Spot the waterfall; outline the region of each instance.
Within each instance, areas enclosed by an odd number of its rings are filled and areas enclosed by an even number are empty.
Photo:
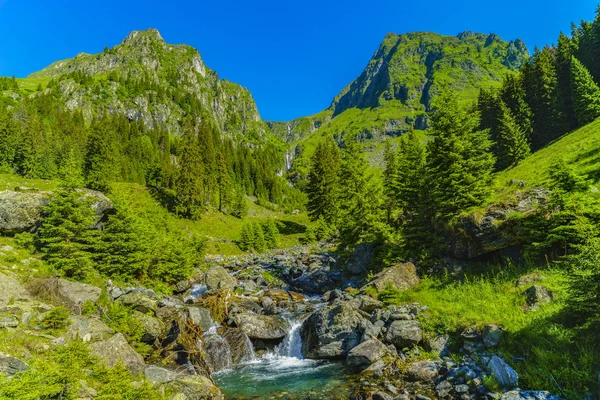
[[[249,337],[245,334],[245,351],[244,355],[242,359],[243,362],[248,362],[255,361],[257,357],[254,351],[254,347]]]
[[[302,348],[302,342],[300,334],[300,329],[303,323],[299,321],[290,321],[291,326],[290,330],[282,342],[276,347],[275,352],[276,355],[282,357],[288,357],[300,359],[303,359]]]

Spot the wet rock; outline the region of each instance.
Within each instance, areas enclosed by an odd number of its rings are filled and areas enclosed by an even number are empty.
[[[162,337],[165,329],[164,323],[159,319],[135,310],[132,317],[139,321],[140,321],[143,329],[143,333],[141,341],[146,343],[151,344]]]
[[[269,340],[274,339],[280,339],[286,336],[290,328],[289,322],[277,316],[267,316],[248,313],[246,314],[240,314],[235,317],[236,325],[252,339],[265,339]]]
[[[371,365],[385,356],[390,354],[390,352],[386,345],[375,339],[371,339],[366,341],[351,349],[346,358],[346,362],[348,366],[358,369],[363,369]]]
[[[208,331],[211,327],[215,325],[215,324],[211,317],[210,312],[207,308],[190,306],[186,308],[190,321],[196,324],[201,326],[204,331]]]
[[[139,354],[128,344],[126,339],[122,334],[118,333],[107,340],[97,342],[90,345],[90,354],[101,358],[106,362],[107,366],[111,366],[115,365],[120,361],[131,370],[130,371],[135,374],[142,372],[144,370],[145,364],[143,357]]]
[[[219,335],[208,335],[203,339],[204,346],[203,350],[204,354],[204,358],[212,373],[214,373],[231,367],[232,363],[232,359],[230,347],[228,341]]]
[[[500,326],[491,324],[493,325],[488,325],[484,327],[483,336],[483,342],[486,348],[490,349],[497,348],[501,339],[503,332],[502,328]]]
[[[178,374],[174,371],[159,367],[150,365],[144,370],[144,374],[147,379],[153,382],[161,384],[171,382],[177,379]]]
[[[360,295],[353,298],[350,303],[358,309],[367,313],[370,314],[377,309],[383,308],[383,303],[377,300],[376,300],[369,296],[364,295]]]
[[[519,278],[516,283],[517,287],[520,287],[532,284],[532,283],[540,281],[545,279],[545,277],[539,273],[530,273]]]
[[[291,280],[289,284],[292,289],[305,293],[312,294],[322,294],[329,290],[330,290],[337,286],[336,278],[340,277],[325,270],[316,270],[316,271],[303,275],[296,279]]]
[[[218,388],[212,383],[210,379],[199,375],[195,375],[193,376],[183,376],[169,383],[169,387],[173,393],[175,392],[184,396],[186,400],[222,400],[224,397]]]
[[[433,382],[435,378],[438,374],[438,370],[436,365],[430,361],[424,360],[411,364],[407,371],[408,378],[413,381],[423,382],[426,383]]]
[[[349,350],[356,346],[360,342],[361,332],[361,322],[364,318],[363,314],[349,303],[343,303],[326,307],[317,311],[304,321],[301,328],[302,346],[303,353],[307,358],[323,359],[345,358]]]
[[[378,291],[382,291],[390,286],[398,290],[406,290],[411,288],[418,284],[420,281],[416,271],[416,267],[412,263],[408,262],[408,263],[394,265],[377,274],[373,280],[366,285],[375,287]]]
[[[216,290],[224,288],[230,289],[234,289],[237,285],[237,280],[233,277],[229,275],[228,271],[224,268],[220,266],[216,266],[211,268],[206,272],[204,277],[204,281],[209,290]]]
[[[559,396],[554,395],[549,392],[545,391],[518,390],[517,390],[504,393],[500,399],[503,400],[562,400]]]
[[[290,300],[290,297],[289,292],[286,291],[281,289],[269,289],[264,292],[264,295],[267,296],[277,303]]]
[[[121,303],[126,306],[145,314],[151,313],[154,314],[157,309],[157,302],[145,294],[141,292],[131,292],[121,296],[117,301]]]
[[[21,360],[6,353],[0,352],[0,374],[3,373],[9,375],[13,375],[19,372],[23,372],[29,370],[29,368],[27,364]]]
[[[407,347],[412,347],[421,342],[423,338],[423,334],[420,322],[413,320],[407,321],[399,320],[391,323],[386,332],[385,337],[386,342],[394,345],[399,349]]]
[[[243,361],[248,361],[254,358],[254,353],[253,346],[247,334],[240,329],[230,328],[225,330],[225,331],[222,335],[229,345],[233,364],[237,364]]]
[[[513,369],[501,358],[495,355],[493,355],[487,366],[488,371],[492,374],[503,389],[512,389],[518,387],[518,376],[517,372]]]
[[[362,275],[368,273],[373,254],[373,249],[371,243],[362,243],[357,246],[344,268],[345,272],[351,275]]]

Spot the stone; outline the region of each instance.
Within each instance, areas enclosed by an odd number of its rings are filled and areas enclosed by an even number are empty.
[[[21,360],[6,353],[0,352],[0,374],[4,373],[8,375],[13,375],[19,372],[23,372],[29,370],[29,366]]]
[[[19,321],[14,317],[1,317],[0,320],[0,328],[14,328],[18,327],[19,323]]]
[[[210,310],[206,308],[200,307],[191,306],[187,308],[187,312],[190,319],[193,323],[201,326],[204,331],[208,331],[211,327],[216,326],[210,314]]]
[[[345,272],[351,275],[366,275],[369,271],[370,264],[373,256],[373,246],[369,243],[362,243],[357,246],[345,266],[344,269]]]
[[[282,289],[269,289],[264,292],[264,295],[269,297],[270,298],[276,303],[277,303],[290,300],[290,297],[289,292]]]
[[[192,376],[183,376],[169,383],[169,387],[171,391],[183,395],[186,400],[221,400],[225,398],[217,387],[213,384],[209,378],[198,375],[194,375]]]
[[[130,346],[125,338],[120,332],[111,337],[110,339],[93,343],[89,346],[91,355],[99,357],[103,359],[109,367],[117,364],[121,360],[122,362],[132,373],[137,374],[144,370],[145,364],[143,357],[139,354]]]
[[[155,314],[157,307],[157,302],[145,294],[140,291],[136,291],[125,294],[118,298],[117,302],[121,303],[126,306],[145,314],[151,313]]]
[[[551,301],[553,297],[553,293],[547,288],[543,286],[533,285],[524,291],[523,293],[526,297],[527,304],[531,307],[539,304],[546,303]]]
[[[232,359],[230,346],[227,340],[218,335],[214,334],[215,335],[209,335],[204,337],[202,350],[204,354],[204,358],[212,374],[222,370],[230,368],[232,365]]]
[[[77,338],[83,341],[92,343],[98,341],[106,340],[113,336],[115,332],[101,320],[97,318],[80,316],[75,315],[70,317],[72,322],[68,329],[67,333],[63,337],[65,341],[75,340]]]
[[[351,349],[346,358],[346,362],[348,366],[359,369],[364,369],[389,354],[390,352],[386,345],[375,339],[370,339]]]
[[[254,281],[250,280],[243,280],[239,282],[238,288],[242,289],[244,293],[253,293],[259,290],[258,286]]]
[[[224,288],[231,289],[233,290],[237,285],[237,282],[235,278],[229,275],[228,271],[224,268],[220,266],[214,266],[209,269],[205,274],[204,278],[204,282],[209,290],[216,290]]]
[[[29,293],[21,283],[17,279],[12,276],[0,273],[0,307],[4,307],[8,306],[9,302],[21,299],[30,299],[31,295]]]
[[[369,314],[373,313],[377,309],[383,308],[384,304],[381,302],[369,296],[365,295],[358,295],[349,302],[354,305],[356,308]]]
[[[81,314],[81,307],[88,301],[96,303],[101,293],[101,289],[92,285],[60,279],[50,278],[44,283],[54,294],[63,306],[69,309],[76,314]]]
[[[446,380],[445,380],[441,382],[435,387],[435,391],[438,398],[445,398],[450,396],[450,392],[452,391],[453,387],[452,383]]]
[[[513,369],[501,358],[495,355],[493,355],[487,366],[487,370],[493,375],[499,384],[503,389],[512,389],[518,387],[518,376],[517,372]]]
[[[372,399],[375,400],[394,400],[394,396],[391,395],[387,393],[380,391],[378,391],[372,395]]]
[[[133,318],[141,322],[143,329],[143,334],[140,340],[145,343],[152,344],[163,336],[164,331],[165,327],[164,323],[159,319],[146,314],[140,312],[135,309],[133,313]]]
[[[375,287],[378,291],[382,291],[390,286],[397,290],[406,290],[411,288],[418,284],[420,280],[417,274],[416,268],[413,263],[408,262],[406,263],[394,265],[384,270],[375,276],[366,286],[370,286]]]
[[[518,287],[520,287],[531,284],[538,281],[544,280],[545,278],[546,277],[539,273],[532,273],[522,276],[517,280],[516,285]]]
[[[362,313],[352,305],[347,303],[340,303],[342,304],[328,306],[318,310],[305,320],[301,326],[302,350],[305,357],[315,359],[334,359],[345,358],[350,350],[360,342],[361,332],[361,321],[365,319]]]
[[[407,371],[407,375],[410,380],[415,381],[426,383],[433,382],[435,378],[438,374],[438,370],[436,365],[432,361],[423,360],[410,365]]]
[[[549,392],[545,391],[518,390],[517,390],[504,393],[500,399],[503,400],[562,400],[559,396],[554,395]]]
[[[252,343],[246,333],[240,329],[234,328],[230,328],[223,331],[222,337],[227,341],[229,345],[233,364],[237,364],[244,361],[250,361],[255,357]]]
[[[398,320],[392,322],[388,328],[384,338],[386,342],[394,345],[399,349],[407,347],[412,347],[421,342],[423,338],[423,334],[420,322],[413,320],[408,321]]]
[[[334,273],[319,269],[312,272],[304,274],[298,278],[294,279],[289,282],[290,288],[296,291],[316,295],[322,294],[336,287],[337,285],[337,278],[339,278],[339,273]]]
[[[151,365],[147,367],[144,371],[145,378],[153,382],[157,383],[162,384],[174,381],[178,376],[177,372],[156,366]]]
[[[450,352],[449,346],[450,344],[450,337],[446,335],[439,335],[432,338],[427,339],[426,343],[428,350],[438,354],[442,357],[447,356]]]
[[[501,338],[503,334],[503,331],[501,327],[497,325],[490,324],[484,327],[483,334],[483,342],[486,348],[490,349],[497,348],[499,344]]]
[[[248,313],[246,314],[240,314],[235,317],[236,325],[252,339],[281,339],[286,336],[290,329],[290,324],[282,318],[275,316],[268,316]]]

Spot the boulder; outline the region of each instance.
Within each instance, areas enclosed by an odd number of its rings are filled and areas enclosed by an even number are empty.
[[[420,322],[413,320],[396,320],[391,323],[387,330],[385,337],[386,342],[394,345],[399,349],[409,347],[409,348],[414,346],[421,342],[423,338],[423,334]]]
[[[369,314],[373,313],[376,309],[380,309],[384,307],[383,303],[369,296],[363,295],[358,295],[349,302],[356,307],[356,308]]]
[[[317,270],[305,274],[289,282],[290,287],[294,290],[310,294],[322,294],[336,287],[337,286],[335,274],[324,270]]]
[[[154,314],[157,309],[157,303],[156,301],[140,291],[136,291],[125,294],[119,297],[117,301],[122,304],[133,309],[145,314],[151,313]]]
[[[18,280],[11,276],[1,273],[0,274],[0,307],[6,307],[8,303],[15,300],[24,299],[28,300],[31,297],[29,293],[25,288]]]
[[[361,334],[361,321],[365,318],[363,314],[351,304],[345,303],[329,306],[316,311],[308,318],[303,323],[301,327],[302,347],[303,354],[308,358],[319,359],[330,359],[345,358],[350,350],[360,342]]]
[[[210,314],[210,310],[206,308],[200,307],[191,306],[187,308],[187,312],[190,319],[193,323],[201,326],[204,331],[208,331],[211,327],[216,326]]]
[[[144,371],[145,378],[153,382],[161,384],[171,382],[177,379],[178,375],[176,372],[163,368],[156,366],[151,365],[147,367]]]
[[[150,344],[154,343],[156,340],[161,338],[165,329],[164,323],[159,319],[135,310],[132,317],[141,322],[143,329],[143,334],[140,341]]]
[[[389,354],[390,352],[386,345],[375,339],[370,339],[351,349],[348,353],[346,360],[347,365],[354,368],[363,369],[367,367]]]
[[[545,279],[545,278],[546,277],[539,273],[533,273],[527,274],[520,277],[519,278],[516,282],[516,286],[519,287],[525,286]]]
[[[269,289],[264,292],[264,295],[269,297],[276,303],[284,301],[289,301],[290,297],[289,292],[281,289]]]
[[[539,304],[546,303],[551,301],[553,297],[553,293],[546,287],[537,285],[532,285],[522,293],[526,296],[527,305],[531,307],[535,306]]]
[[[428,350],[438,354],[442,357],[447,356],[450,352],[449,346],[450,344],[450,340],[449,336],[445,335],[439,335],[432,338],[429,338],[426,342]]]
[[[228,271],[224,268],[220,266],[214,266],[208,270],[205,274],[204,278],[204,282],[209,290],[216,290],[224,288],[233,289],[237,286],[237,282],[235,278],[229,275]]]
[[[91,355],[99,357],[104,360],[109,367],[115,365],[120,361],[126,366],[127,366],[132,373],[137,374],[144,370],[145,364],[143,357],[139,354],[130,346],[125,338],[120,332],[111,337],[110,339],[93,343],[89,346]]]
[[[284,338],[290,330],[290,324],[285,320],[276,316],[270,316],[247,313],[248,314],[240,314],[235,317],[236,325],[252,339],[262,339],[267,340]]]
[[[220,336],[215,334],[216,335],[209,335],[204,337],[203,341],[204,345],[203,347],[204,359],[209,367],[211,372],[214,373],[232,367],[232,359],[230,346],[227,340]]]
[[[500,399],[503,400],[562,400],[559,396],[554,395],[549,392],[545,391],[518,390],[517,390],[504,393]]]
[[[85,342],[93,342],[106,340],[113,336],[115,332],[101,320],[97,318],[80,316],[72,316],[71,319],[72,322],[68,329],[67,333],[62,338],[67,341],[74,340],[77,338]]]
[[[233,364],[237,364],[243,361],[247,361],[252,360],[255,356],[253,346],[247,334],[240,329],[232,328],[225,330],[222,335],[229,345]]]
[[[217,387],[213,384],[209,378],[198,375],[194,375],[192,376],[186,376],[180,377],[168,384],[172,392],[183,395],[186,400],[221,400],[225,398]]]
[[[408,378],[412,381],[416,381],[420,382],[427,383],[433,382],[438,374],[438,369],[436,365],[432,362],[427,360],[423,360],[412,364],[408,367],[407,374]]]
[[[513,369],[501,358],[495,355],[493,355],[487,366],[488,371],[493,375],[499,384],[503,389],[515,389],[518,385],[518,376],[517,372]]]
[[[21,360],[10,355],[2,352],[0,352],[0,375],[2,374],[13,375],[17,373],[29,370],[29,368],[27,364]]]
[[[486,348],[490,349],[497,348],[501,339],[503,332],[502,328],[500,326],[491,324],[484,327],[483,336],[483,342]]]
[[[345,272],[350,275],[366,275],[370,269],[369,270],[370,265],[373,255],[373,246],[369,243],[362,243],[357,246],[345,266],[344,269]]]
[[[393,265],[376,275],[374,279],[369,282],[366,286],[370,286],[375,287],[378,291],[382,291],[388,287],[392,287],[398,290],[406,290],[412,288],[420,282],[415,265],[407,261],[407,263]]]
[[[56,299],[64,306],[76,314],[81,314],[81,306],[87,301],[94,303],[96,303],[101,293],[101,289],[92,285],[60,279],[50,278],[44,283],[51,291]]]

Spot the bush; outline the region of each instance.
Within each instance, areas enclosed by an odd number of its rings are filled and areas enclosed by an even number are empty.
[[[66,327],[69,323],[69,319],[70,313],[64,306],[59,306],[54,308],[45,314],[42,320],[42,324],[43,328],[48,329],[62,329]]]

